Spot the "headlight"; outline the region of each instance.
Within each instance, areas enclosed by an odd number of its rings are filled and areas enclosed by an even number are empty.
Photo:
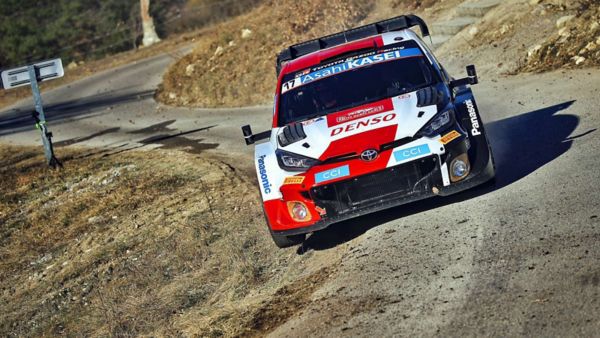
[[[290,171],[303,171],[319,163],[319,161],[315,159],[292,153],[281,150],[277,150],[276,154],[280,167],[285,170]]]
[[[433,136],[437,134],[449,125],[454,121],[454,116],[455,114],[453,109],[449,109],[437,115],[424,127],[420,130],[418,134],[422,136]]]

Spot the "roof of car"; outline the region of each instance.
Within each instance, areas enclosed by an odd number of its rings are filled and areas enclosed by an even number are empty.
[[[287,74],[296,72],[319,64],[324,61],[349,52],[372,48],[375,49],[400,41],[415,40],[417,34],[408,28],[400,31],[389,32],[372,36],[361,40],[353,41],[333,47],[316,51],[289,61],[284,64],[280,76],[284,76]]]

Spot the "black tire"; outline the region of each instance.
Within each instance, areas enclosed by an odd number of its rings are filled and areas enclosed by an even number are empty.
[[[490,156],[490,161],[492,162],[493,178],[490,180],[493,181],[495,184],[496,178],[496,164],[495,160],[489,140],[486,133],[486,141],[488,145],[488,149]]]
[[[485,189],[489,188],[494,189],[496,186],[496,165],[495,161],[490,144],[487,140],[487,134],[486,136],[486,141],[488,144],[488,149],[490,156],[490,160],[492,164],[491,173],[491,178],[482,184],[481,187]]]
[[[277,247],[281,248],[285,248],[298,245],[303,243],[306,237],[306,235],[305,234],[295,235],[290,236],[274,234],[272,231],[271,234],[273,240]]]
[[[265,221],[268,227],[272,238],[277,247],[281,248],[285,248],[297,245],[303,243],[306,237],[306,234],[294,235],[290,236],[275,234],[271,229],[270,223],[268,219],[265,211],[263,206],[263,214],[265,218]]]

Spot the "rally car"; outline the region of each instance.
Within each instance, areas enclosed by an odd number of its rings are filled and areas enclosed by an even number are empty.
[[[306,234],[320,230],[335,222],[437,195],[444,196],[468,189],[492,179],[495,174],[493,158],[475,99],[468,86],[478,82],[475,66],[467,66],[468,77],[454,80],[437,60],[429,48],[410,27],[419,26],[422,36],[429,36],[428,27],[422,19],[413,15],[405,15],[294,45],[282,51],[277,58],[276,69],[278,77],[271,130],[254,134],[249,125],[241,127],[247,144],[268,140],[255,146],[255,165],[266,219],[275,244],[282,248],[303,242]]]

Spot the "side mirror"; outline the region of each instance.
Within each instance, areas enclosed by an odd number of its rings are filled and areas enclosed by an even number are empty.
[[[478,79],[476,69],[477,68],[473,65],[468,65],[466,68],[468,76],[474,78],[475,83],[472,84],[476,84],[478,83]]]
[[[250,125],[245,125],[241,127],[245,141],[246,145],[250,145],[255,143],[255,141],[263,140],[265,139],[269,139],[271,134],[271,131],[265,131],[257,134],[253,134]]]
[[[255,143],[254,136],[252,133],[252,131],[250,125],[245,125],[241,127],[244,137],[246,145],[250,145]]]
[[[468,76],[468,77],[450,81],[450,85],[451,89],[467,85],[473,85],[478,84],[478,78],[475,66],[473,65],[468,65],[466,68]]]

